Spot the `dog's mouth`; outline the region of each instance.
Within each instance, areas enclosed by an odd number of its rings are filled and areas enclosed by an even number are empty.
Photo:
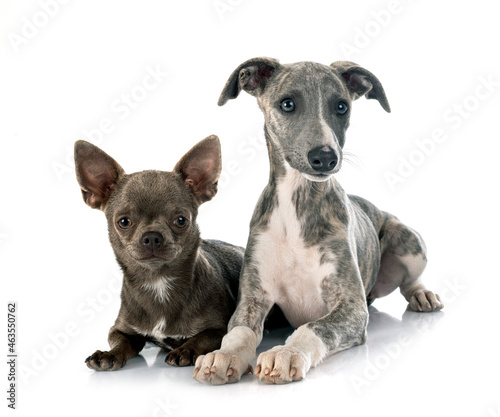
[[[137,259],[136,260],[140,262],[156,262],[163,261],[167,260],[163,257],[155,254],[153,254]]]
[[[156,265],[168,263],[174,260],[181,253],[181,249],[177,247],[172,247],[167,250],[163,249],[159,249],[152,251],[136,251],[133,255],[134,260],[144,265],[154,266]]]
[[[315,182],[322,182],[326,181],[330,178],[332,177],[333,173],[321,173],[313,174],[305,173],[301,172],[302,176],[308,180]]]

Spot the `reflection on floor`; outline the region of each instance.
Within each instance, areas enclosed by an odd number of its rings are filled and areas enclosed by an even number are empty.
[[[320,365],[309,373],[312,378],[316,373],[337,375],[346,372],[355,390],[360,390],[366,382],[374,379],[395,360],[423,334],[430,330],[444,317],[444,313],[440,312],[430,313],[416,313],[407,309],[400,320],[386,313],[378,311],[374,306],[369,306],[368,343],[338,353],[328,358]],[[167,352],[153,345],[147,345],[140,355],[129,361],[123,369],[118,372],[113,373],[118,379],[122,379],[124,373],[133,374],[134,378],[146,377],[150,378],[155,371],[168,374],[172,378],[183,380],[191,382],[191,374],[192,368],[177,368],[168,366],[164,362]],[[290,327],[285,327],[265,332],[263,341],[258,348],[257,354],[278,345],[284,344],[287,338],[292,334],[294,329]],[[90,378],[98,380],[110,378],[109,373],[93,373]],[[247,376],[249,380],[253,376]]]
[[[365,344],[332,355],[308,373],[305,379],[298,383],[276,386],[271,386],[261,383],[251,374],[245,375],[239,383],[215,387],[202,385],[192,379],[192,367],[178,368],[166,365],[164,361],[167,352],[151,345],[144,348],[140,355],[130,360],[121,371],[96,373],[87,369],[87,388],[98,396],[103,392],[112,397],[117,395],[125,401],[119,406],[127,411],[136,404],[133,397],[140,394],[148,403],[149,415],[172,416],[194,415],[200,413],[207,415],[233,415],[233,413],[219,414],[213,410],[209,411],[204,405],[214,402],[228,408],[258,402],[266,407],[266,414],[273,412],[282,413],[284,407],[294,415],[307,415],[310,411],[310,405],[304,398],[314,397],[320,403],[327,403],[335,398],[335,410],[346,416],[369,412],[372,404],[382,398],[389,398],[395,415],[400,415],[400,406],[411,402],[415,392],[431,394],[440,392],[435,387],[439,382],[436,366],[449,366],[442,358],[456,342],[451,338],[444,341],[441,332],[435,331],[445,316],[443,312],[427,313],[417,313],[406,310],[403,304],[399,318],[378,310],[372,305],[369,309],[368,339]],[[266,334],[258,349],[258,353],[284,343],[294,330],[290,327],[273,330]],[[156,413],[159,407],[167,408],[168,412]],[[299,402],[292,402],[296,398],[301,398]]]

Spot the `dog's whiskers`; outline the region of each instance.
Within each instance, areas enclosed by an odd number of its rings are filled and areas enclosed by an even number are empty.
[[[348,151],[344,151],[343,154],[343,160],[351,165],[361,171],[365,169],[362,162],[360,158],[356,155]]]

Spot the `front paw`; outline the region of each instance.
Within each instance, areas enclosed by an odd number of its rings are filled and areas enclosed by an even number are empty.
[[[98,371],[112,371],[117,370],[124,366],[126,362],[125,356],[123,354],[112,352],[103,352],[98,350],[86,359],[85,362],[88,368]]]
[[[426,290],[418,290],[413,293],[410,299],[409,303],[412,310],[416,312],[428,312],[437,311],[441,310],[444,306],[442,303],[438,294],[434,294],[432,291]]]
[[[199,355],[194,349],[189,348],[185,348],[181,346],[181,347],[175,349],[169,352],[165,360],[166,363],[173,366],[189,366],[194,364],[196,360]]]
[[[196,361],[195,368],[193,372],[193,378],[202,383],[208,384],[219,385],[227,383],[233,383],[239,381],[242,375],[247,373],[252,372],[252,367],[247,362],[242,360],[238,355],[233,353],[219,350],[198,357]]]
[[[258,358],[255,374],[262,382],[270,384],[282,384],[302,380],[310,367],[310,364],[303,353],[296,349],[283,346],[278,346],[268,351],[261,353]]]

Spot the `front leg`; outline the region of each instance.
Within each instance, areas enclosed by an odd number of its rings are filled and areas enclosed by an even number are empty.
[[[228,334],[223,338],[220,349],[199,357],[196,361],[193,378],[203,383],[216,385],[240,381],[241,376],[253,370],[250,363],[254,358],[256,353],[256,348],[262,339],[264,321],[269,311],[274,303],[267,293],[261,287],[256,274],[250,272],[251,268],[243,267],[240,282],[240,294],[237,307],[228,325]]]
[[[253,371],[250,362],[254,358],[257,344],[255,334],[248,326],[235,326],[223,339],[222,344],[220,349],[198,357],[195,364],[195,368],[193,372],[193,378],[202,383],[216,385],[238,382],[244,374]]]
[[[366,341],[366,332],[368,320],[368,311],[365,296],[357,266],[353,267],[353,271],[341,280],[332,276],[331,285],[325,286],[330,289],[335,288],[332,294],[337,300],[332,299],[330,312],[319,320],[302,325],[293,333],[284,346],[277,346],[270,350],[259,355],[255,371],[255,375],[263,382],[273,384],[280,384],[298,381],[304,378],[309,369],[320,363],[323,359],[332,354],[357,345],[362,344]]]
[[[199,356],[215,350],[216,349],[220,348],[222,339],[226,332],[226,329],[206,329],[190,338],[183,344],[177,348],[170,351],[165,360],[166,363],[173,366],[188,366],[193,365]]]
[[[98,350],[85,360],[86,365],[91,369],[98,371],[113,371],[122,368],[128,360],[135,356],[141,351],[144,346],[146,341],[144,337],[134,334],[128,334],[118,329],[115,324],[110,330],[108,340],[111,349],[108,351],[102,351]]]

